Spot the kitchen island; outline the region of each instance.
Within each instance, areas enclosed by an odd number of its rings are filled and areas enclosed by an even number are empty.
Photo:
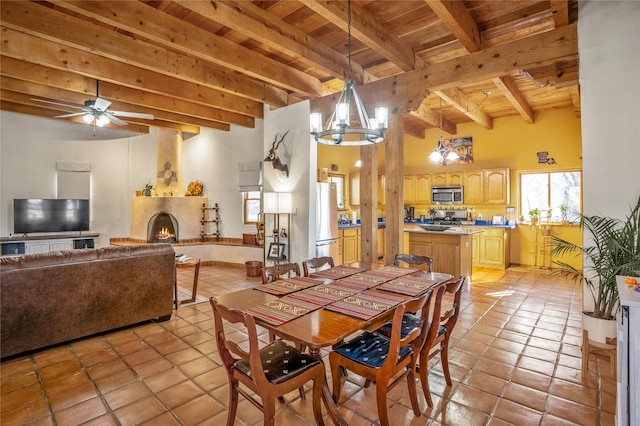
[[[454,228],[444,231],[429,231],[414,227],[408,227],[404,229],[408,236],[408,252],[412,254],[429,256],[433,258],[433,271],[450,274],[455,277],[464,276],[470,277],[472,273],[472,255],[473,235],[482,233],[482,230],[474,229]]]

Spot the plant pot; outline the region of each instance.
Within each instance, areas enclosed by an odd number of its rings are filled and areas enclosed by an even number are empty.
[[[147,189],[148,190],[144,190],[144,196],[150,197],[151,195],[151,190]]]
[[[569,220],[563,219],[561,223],[563,225],[568,225],[570,224]]]
[[[610,320],[597,318],[590,316],[591,312],[583,311],[582,320],[583,329],[588,330],[589,334],[589,340],[607,344],[607,338],[611,339],[616,337],[617,329],[615,318]]]
[[[536,226],[538,223],[538,219],[537,217],[535,218],[532,217],[530,220],[530,222],[532,226]]]
[[[541,235],[544,236],[550,236],[551,234],[551,229],[542,229],[541,231]]]

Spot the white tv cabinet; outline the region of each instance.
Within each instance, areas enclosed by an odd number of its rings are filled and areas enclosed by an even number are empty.
[[[16,256],[28,254],[46,253],[48,252],[70,250],[86,248],[95,248],[97,245],[98,233],[88,233],[84,234],[69,234],[38,236],[16,237],[6,237],[0,238],[1,256]]]

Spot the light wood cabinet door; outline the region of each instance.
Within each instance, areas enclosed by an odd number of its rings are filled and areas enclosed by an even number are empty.
[[[432,236],[429,234],[421,234],[411,233],[409,240],[409,249],[408,253],[418,255],[428,256],[432,256]]]
[[[419,175],[416,175],[416,179],[415,200],[416,204],[431,204],[431,175],[427,174],[423,174]]]
[[[473,234],[472,237],[472,263],[474,266],[478,266],[480,262],[480,250],[481,238],[481,234]]]
[[[464,203],[468,205],[471,204],[481,204],[484,202],[483,193],[483,186],[484,176],[483,171],[464,171]]]
[[[338,258],[336,261],[336,265],[340,265],[344,264],[343,257],[343,248],[344,234],[342,230],[338,230]]]
[[[343,244],[343,264],[347,264],[352,263],[358,261],[358,234],[357,229],[344,229]]]
[[[447,174],[445,173],[436,173],[431,175],[432,182],[432,186],[446,186],[447,184]]]
[[[450,185],[463,185],[463,172],[451,172],[447,173],[447,184]]]
[[[448,241],[437,241],[435,236],[433,247],[433,271],[451,274],[455,277],[460,276],[460,247],[456,240],[452,239]]]
[[[484,202],[486,204],[508,204],[510,200],[509,169],[497,169],[493,170],[485,170],[483,182]]]
[[[403,201],[405,205],[410,205],[415,203],[415,187],[416,175],[405,175],[403,180],[404,184],[404,192]]]

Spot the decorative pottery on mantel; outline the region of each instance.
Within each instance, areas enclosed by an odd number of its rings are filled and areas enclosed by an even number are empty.
[[[188,186],[185,196],[202,196],[203,192],[203,185],[201,182],[197,181],[192,181]]]

